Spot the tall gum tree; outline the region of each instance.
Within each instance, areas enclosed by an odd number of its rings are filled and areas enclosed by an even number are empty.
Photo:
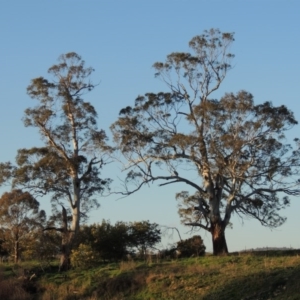
[[[106,143],[107,138],[105,132],[97,128],[97,114],[92,104],[83,100],[87,93],[93,90],[95,86],[90,79],[93,68],[85,67],[85,63],[78,54],[72,52],[60,56],[59,63],[51,67],[47,72],[52,76],[49,80],[43,77],[33,79],[27,89],[28,95],[37,102],[36,107],[25,109],[24,125],[37,128],[44,143],[43,147],[19,150],[16,159],[17,165],[13,173],[13,184],[31,191],[37,195],[50,195],[54,209],[62,208],[62,228],[46,228],[55,229],[63,233],[62,252],[60,266],[60,270],[66,270],[69,265],[69,257],[73,243],[79,229],[81,219],[86,217],[89,210],[98,206],[97,195],[101,195],[109,187],[110,179],[101,179],[100,171],[106,162],[105,153],[110,150]],[[6,178],[8,171],[11,166],[10,164],[2,164],[1,178]],[[71,212],[71,226],[68,225],[67,212]]]
[[[227,94],[219,100],[212,99],[213,93],[217,90],[231,68],[231,60],[235,56],[228,51],[234,39],[233,33],[223,33],[217,29],[212,29],[192,39],[189,44],[193,53],[170,53],[164,63],[158,62],[154,64],[156,75],[169,87],[169,92],[149,93],[137,98],[133,107],[129,106],[121,110],[119,118],[111,127],[116,144],[125,158],[124,170],[128,171],[125,183],[126,189],[123,194],[129,195],[146,184],[161,181],[160,186],[179,183],[186,183],[195,193],[190,195],[189,191],[183,191],[175,195],[180,202],[179,212],[184,224],[206,230],[211,233],[214,255],[228,254],[225,231],[234,212],[242,217],[253,217],[260,221],[262,225],[273,227],[281,225],[285,219],[278,214],[278,210],[289,204],[289,195],[298,195],[299,151],[299,144],[297,139],[294,148],[286,143],[284,132],[297,123],[292,113],[284,106],[275,107],[269,102],[255,105],[251,94],[244,91]],[[130,183],[136,184],[130,191]]]

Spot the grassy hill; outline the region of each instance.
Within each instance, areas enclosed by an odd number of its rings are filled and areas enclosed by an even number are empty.
[[[0,299],[13,300],[41,299],[46,300],[64,300],[79,299],[92,300],[101,299],[106,300],[139,299],[191,300],[210,299],[226,300],[231,299],[248,300],[253,299],[300,299],[300,251],[292,250],[288,251],[266,251],[240,254],[234,253],[228,256],[220,257],[209,256],[185,259],[171,260],[139,262],[131,261],[107,264],[86,269],[74,269],[62,274],[57,273],[57,266],[42,268],[39,264],[29,263],[18,266],[0,264]],[[26,276],[21,276],[25,269]]]

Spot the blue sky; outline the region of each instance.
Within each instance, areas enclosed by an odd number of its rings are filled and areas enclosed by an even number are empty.
[[[284,1],[268,0],[212,1],[176,0],[128,1],[39,0],[1,1],[0,18],[0,102],[2,106],[0,112],[1,161],[14,160],[17,149],[41,145],[37,130],[25,128],[21,120],[25,109],[35,104],[26,94],[26,88],[32,79],[39,76],[47,76],[47,69],[55,63],[59,55],[73,50],[83,57],[87,63],[96,69],[92,79],[100,84],[87,98],[95,107],[99,116],[99,126],[109,132],[109,127],[117,118],[119,110],[125,106],[132,105],[136,97],[147,92],[156,92],[167,89],[160,81],[154,78],[153,62],[164,60],[167,54],[177,51],[188,51],[188,43],[191,38],[206,29],[218,28],[222,31],[235,32],[235,41],[231,50],[236,56],[233,63],[234,67],[230,72],[215,97],[220,97],[226,92],[235,92],[244,89],[252,93],[257,103],[269,100],[275,105],[286,104],[295,114],[296,118],[300,121],[300,105],[298,88],[300,81],[300,40],[299,36],[300,20],[300,2],[289,0]],[[101,208],[91,213],[91,222],[97,222],[103,219],[130,221],[147,220],[161,224],[179,227],[182,234],[187,238],[189,229],[181,226],[177,211],[177,204],[174,197],[176,191],[180,191],[184,186],[159,188],[155,184],[125,199],[117,200],[115,196],[100,199]],[[282,212],[289,219],[282,227],[272,231],[262,227],[255,221],[233,219],[233,229],[227,230],[227,240],[230,251],[267,246],[282,246],[300,248],[300,239],[298,234],[300,205],[298,198],[292,200],[291,207]],[[110,165],[102,174],[115,178],[113,188],[118,185],[119,167]],[[211,250],[210,234],[203,232],[199,232],[204,238],[207,249]],[[289,134],[290,139],[300,135],[298,125]],[[40,199],[42,206],[48,209],[47,199]],[[169,242],[178,240],[175,235]]]

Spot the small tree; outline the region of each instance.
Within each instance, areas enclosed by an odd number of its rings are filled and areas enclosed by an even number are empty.
[[[206,248],[201,237],[198,235],[196,235],[188,239],[177,242],[177,249],[182,257],[198,256],[202,256],[205,254],[205,250]]]
[[[110,260],[108,261],[116,260],[116,261],[124,258],[128,252],[129,242],[129,233],[128,235],[129,228],[127,223],[121,222],[117,222],[113,225],[108,221],[104,220],[99,224],[86,225],[81,228],[80,232],[76,241],[76,245],[86,245],[90,246],[94,253],[94,257],[97,257],[103,260]]]
[[[29,240],[23,252],[23,256],[29,259],[33,259],[38,260],[45,265],[49,265],[50,262],[57,258],[60,253],[61,249],[61,242],[62,238],[60,233],[55,230],[45,230],[43,229],[48,228],[50,222],[49,221],[43,222],[42,226],[37,230],[34,231],[30,238],[31,242]]]
[[[184,183],[190,187],[191,191],[183,191],[177,194],[177,198],[183,206],[179,210],[184,224],[206,230],[211,233],[214,255],[228,253],[225,230],[230,223],[231,215],[235,213],[242,217],[252,217],[260,221],[262,225],[272,227],[280,226],[286,220],[277,213],[289,204],[289,195],[299,195],[298,180],[300,161],[299,140],[294,148],[285,141],[285,132],[297,123],[292,112],[283,105],[275,108],[269,101],[255,106],[252,94],[244,91],[234,94],[227,94],[219,100],[213,99],[213,92],[217,90],[231,68],[230,64],[233,56],[229,51],[230,46],[234,40],[232,33],[223,33],[213,28],[192,39],[189,44],[192,53],[171,53],[164,62],[155,63],[156,76],[162,79],[169,88],[168,92],[150,93],[138,97],[133,107],[129,106],[121,110],[119,119],[111,126],[115,141],[127,162],[123,169],[128,171],[125,183],[126,189],[123,194],[128,195],[138,190],[143,186],[160,180],[162,185]],[[127,187],[131,183],[136,184],[134,188]]]
[[[140,222],[133,222],[129,224],[129,233],[130,245],[132,248],[136,248],[142,256],[145,256],[147,249],[152,248],[153,248],[153,246],[161,241],[161,232],[158,224],[154,223],[150,223],[149,221],[142,221]]]
[[[4,245],[10,253],[13,253],[15,263],[18,263],[21,251],[31,242],[34,243],[35,241],[31,239],[34,233],[41,225],[45,218],[45,213],[43,210],[39,211],[39,203],[30,193],[19,190],[14,190],[10,192],[4,193],[0,199],[0,223],[1,227],[0,232]]]
[[[59,63],[49,68],[48,73],[53,76],[50,80],[40,77],[33,79],[27,89],[29,96],[38,102],[36,107],[26,109],[24,120],[25,126],[37,128],[44,143],[44,147],[27,149],[19,149],[17,157],[17,167],[12,173],[14,186],[19,186],[32,191],[38,195],[49,194],[55,211],[62,205],[63,209],[62,218],[63,226],[56,229],[62,233],[63,237],[60,270],[68,269],[70,255],[74,240],[78,232],[81,218],[87,217],[88,210],[99,207],[96,195],[100,195],[109,187],[110,179],[102,179],[99,172],[105,164],[104,152],[109,150],[105,142],[107,138],[105,132],[97,128],[97,114],[93,105],[83,99],[86,94],[94,89],[95,85],[91,82],[90,78],[93,68],[85,67],[85,63],[78,54],[72,52],[60,56]],[[0,172],[0,183],[8,177],[11,164],[2,164]],[[71,225],[68,224],[68,210],[71,215]]]
[[[103,220],[102,223],[97,225],[92,228],[92,234],[94,238],[94,243],[93,248],[99,253],[101,258],[105,260],[119,260],[125,257],[128,252],[128,227],[126,223],[122,222],[117,222],[113,225],[108,221]]]

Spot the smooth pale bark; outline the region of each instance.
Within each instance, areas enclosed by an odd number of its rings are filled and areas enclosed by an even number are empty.
[[[62,215],[63,223],[61,251],[60,262],[59,271],[65,271],[69,269],[70,267],[70,259],[71,251],[73,247],[73,243],[76,235],[76,231],[77,233],[79,229],[79,211],[78,207],[73,208],[72,211],[72,222],[70,231],[68,228],[67,221],[67,215],[66,211],[64,207],[62,207]]]

